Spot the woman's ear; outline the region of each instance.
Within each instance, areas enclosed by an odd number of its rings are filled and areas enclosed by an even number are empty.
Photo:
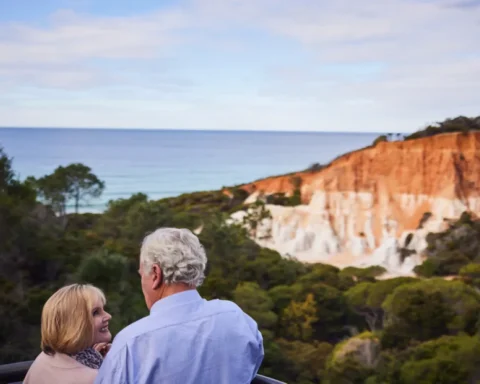
[[[154,264],[152,268],[152,276],[153,280],[152,283],[152,287],[154,290],[160,288],[162,284],[163,280],[163,274],[161,268],[156,264]]]

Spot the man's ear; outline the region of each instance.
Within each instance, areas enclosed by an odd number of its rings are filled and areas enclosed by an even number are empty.
[[[154,290],[160,288],[160,287],[162,284],[163,278],[163,274],[161,268],[156,264],[154,264],[152,268],[152,276],[153,278],[152,287]]]

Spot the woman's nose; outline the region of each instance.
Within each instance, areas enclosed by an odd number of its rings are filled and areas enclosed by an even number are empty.
[[[113,317],[107,312],[105,312],[105,313],[104,321],[108,321]]]

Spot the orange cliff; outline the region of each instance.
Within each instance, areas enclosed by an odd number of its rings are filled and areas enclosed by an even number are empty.
[[[263,223],[271,234],[270,240],[258,240],[264,245],[307,261],[321,261],[339,265],[382,264],[392,270],[404,269],[409,271],[421,261],[419,256],[426,245],[425,239],[426,233],[443,229],[445,219],[457,218],[465,209],[480,215],[480,132],[444,134],[408,141],[384,142],[341,156],[319,171],[305,171],[283,176],[271,177],[240,186],[250,194],[248,202],[264,195],[279,193],[293,194],[292,177],[297,176],[302,180],[301,191],[303,205],[292,207],[268,206],[272,214],[272,219]],[[405,262],[399,260],[398,249],[405,246],[417,252]],[[421,219],[429,211],[428,220],[419,226]],[[410,234],[410,239],[407,246],[405,239]]]

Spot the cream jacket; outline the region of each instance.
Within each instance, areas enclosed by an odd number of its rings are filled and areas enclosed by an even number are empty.
[[[30,384],[93,384],[98,371],[98,370],[87,367],[78,362],[66,354],[56,353],[52,356],[46,354],[42,352],[37,357],[28,371],[23,384]]]

